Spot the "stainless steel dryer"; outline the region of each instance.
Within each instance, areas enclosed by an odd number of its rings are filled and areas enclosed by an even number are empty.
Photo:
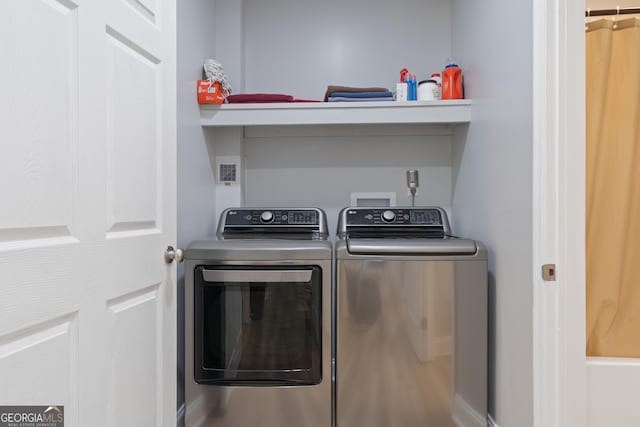
[[[487,409],[487,252],[479,242],[452,237],[446,212],[439,208],[358,208],[343,209],[339,217],[336,247],[337,337],[336,383],[337,427],[398,427],[415,426],[456,427],[486,425]]]
[[[205,399],[199,406],[208,408],[206,426],[331,427],[331,313],[332,247],[327,238],[326,216],[323,210],[312,208],[273,209],[237,208],[225,210],[221,216],[216,240],[193,242],[185,252],[186,316],[187,419],[191,419],[189,409],[193,399]]]

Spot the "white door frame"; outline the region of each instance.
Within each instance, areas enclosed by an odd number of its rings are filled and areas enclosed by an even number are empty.
[[[534,261],[534,426],[579,427],[587,425],[585,333],[585,107],[584,0],[546,0],[533,2],[534,98],[534,140],[533,144],[534,196]],[[557,264],[557,278],[556,282],[546,282],[541,279],[540,267],[547,263]]]
[[[55,404],[54,419],[61,415],[66,427],[115,425],[168,427],[176,426],[176,266],[165,264],[163,254],[167,245],[176,242],[176,0],[132,1],[40,0],[1,3],[0,26],[3,76],[0,135],[0,179],[3,183],[0,237],[0,405],[37,405],[43,409],[18,410],[36,415]]]

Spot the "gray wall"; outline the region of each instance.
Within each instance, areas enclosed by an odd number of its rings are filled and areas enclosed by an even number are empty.
[[[391,3],[381,0],[324,1],[294,0],[245,0],[241,34],[243,51],[234,56],[227,50],[221,51],[223,63],[242,64],[243,75],[239,78],[246,92],[271,92],[291,94],[297,98],[321,99],[329,84],[394,87],[399,78],[399,71],[405,67],[422,79],[444,67],[447,57],[451,55],[451,0],[400,0]],[[431,204],[449,208],[451,204],[451,129],[447,127],[401,126],[262,127],[246,129],[242,152],[245,168],[245,205],[320,206],[328,212],[332,231],[337,210],[350,204],[350,192],[395,192],[398,205],[411,203],[406,190],[405,171],[412,168],[420,170],[421,183],[416,200],[416,204]]]
[[[406,169],[418,169],[420,174],[420,184],[415,204],[441,206],[447,209],[451,206],[451,131],[447,128],[431,128],[423,126],[381,126],[263,127],[246,129],[244,143],[246,191],[245,198],[247,206],[320,206],[330,214],[331,232],[334,233],[334,213],[349,205],[352,192],[395,192],[397,205],[411,204],[406,184]]]
[[[214,56],[215,40],[215,30],[211,22],[214,16],[214,2],[209,0],[177,1],[177,24],[178,28],[177,41],[177,123],[178,147],[177,154],[178,192],[177,197],[178,247],[185,248],[190,241],[213,235],[215,220],[214,197],[214,175],[209,163],[208,145],[199,121],[199,110],[196,98],[196,80],[202,78],[202,65],[205,59]],[[178,288],[179,292],[178,311],[178,409],[184,402],[184,272],[180,265],[178,273]]]
[[[473,99],[471,124],[454,135],[453,168],[453,212],[458,234],[475,238],[484,242],[489,250],[491,320],[489,410],[497,424],[502,427],[525,427],[533,425],[533,342],[532,189],[532,6],[531,0],[519,0],[508,2],[493,0],[479,2],[471,0],[455,0],[453,10],[453,50],[463,69],[466,96]]]
[[[422,79],[434,72],[441,70],[451,50],[450,0],[399,0],[392,2],[384,0],[327,0],[323,1],[305,0],[244,0],[245,90],[249,92],[267,92],[286,93],[299,98],[322,99],[327,86],[331,84],[392,87],[399,79],[399,71],[405,67]]]

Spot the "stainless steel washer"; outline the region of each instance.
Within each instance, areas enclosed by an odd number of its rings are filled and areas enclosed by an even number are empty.
[[[326,216],[322,210],[310,208],[275,209],[265,208],[239,208],[225,210],[221,216],[216,240],[193,242],[185,252],[186,350],[187,384],[186,388],[187,412],[190,404],[197,396],[206,396],[200,404],[208,408],[207,426],[330,427],[332,383],[331,360],[331,320],[332,246],[327,240]]]
[[[369,427],[418,426],[456,427],[487,424],[487,251],[479,242],[452,237],[446,212],[439,208],[358,208],[342,209],[339,219],[336,247],[337,302],[336,395],[337,427],[365,426]]]

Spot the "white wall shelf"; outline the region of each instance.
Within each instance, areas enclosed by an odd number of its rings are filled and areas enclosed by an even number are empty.
[[[246,126],[269,125],[310,125],[353,124],[398,124],[409,123],[432,124],[458,124],[470,122],[471,100],[437,100],[439,101],[381,102],[349,102],[331,103],[327,102],[299,103],[245,104],[200,105],[201,126]]]

